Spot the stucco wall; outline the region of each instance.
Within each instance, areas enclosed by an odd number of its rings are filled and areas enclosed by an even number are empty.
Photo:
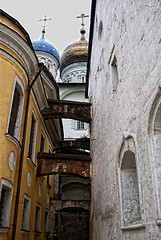
[[[153,142],[152,109],[156,102],[160,101],[160,89],[158,85],[161,78],[161,42],[160,38],[161,34],[160,26],[161,20],[160,8],[161,6],[160,1],[153,0],[149,1],[140,1],[124,0],[118,1],[97,0],[91,61],[89,83],[89,94],[92,107],[91,142],[92,170],[91,174],[92,178],[92,196],[91,219],[91,240],[120,239],[129,239],[134,240],[149,239],[161,239],[161,227],[156,223],[158,218],[156,184],[154,161],[155,162]],[[129,224],[129,228],[124,226],[122,219],[121,201],[120,164],[122,160],[122,152],[126,144],[128,149],[131,143],[127,143],[129,138],[133,138],[133,150],[135,157],[138,181],[139,194],[141,213],[141,220],[139,224]],[[118,75],[118,81],[117,86],[114,86],[112,72],[114,58],[116,58],[116,63]]]

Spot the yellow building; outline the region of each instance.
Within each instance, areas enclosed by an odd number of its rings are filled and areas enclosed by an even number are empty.
[[[53,190],[54,176],[37,178],[36,174],[37,168],[37,160],[36,156],[38,152],[52,152],[53,147],[57,145],[57,141],[63,139],[63,133],[61,120],[48,120],[44,121],[41,115],[41,110],[48,105],[47,98],[54,99],[59,99],[59,95],[58,88],[54,79],[47,69],[43,64],[39,64],[31,43],[29,36],[22,26],[13,18],[0,9],[0,97],[1,101],[0,108],[0,197],[0,240],[47,239],[49,200],[54,195]]]

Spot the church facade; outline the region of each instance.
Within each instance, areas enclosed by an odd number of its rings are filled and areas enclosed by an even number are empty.
[[[89,54],[87,74],[87,94],[92,104],[91,141],[91,149],[92,165],[91,176],[92,180],[91,203],[91,240],[115,239],[128,240],[157,240],[161,239],[161,122],[161,37],[160,22],[161,22],[160,1],[118,1],[92,0],[91,26],[89,44]]]

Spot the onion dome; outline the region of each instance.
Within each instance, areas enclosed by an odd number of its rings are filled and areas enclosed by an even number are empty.
[[[51,44],[45,41],[45,39],[44,35],[45,31],[43,29],[41,39],[38,41],[36,41],[32,42],[34,50],[37,51],[41,51],[49,53],[55,57],[58,61],[59,63],[60,59],[59,54],[56,48]]]
[[[60,67],[60,72],[67,66],[73,63],[82,62],[87,62],[88,52],[88,42],[85,37],[85,30],[83,26],[81,30],[80,29],[81,36],[80,40],[71,44],[67,47],[64,50],[61,56]]]

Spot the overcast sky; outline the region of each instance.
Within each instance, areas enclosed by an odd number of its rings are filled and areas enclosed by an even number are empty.
[[[72,42],[79,40],[80,36],[81,19],[77,19],[77,15],[78,17],[82,13],[90,15],[91,5],[91,0],[5,0],[1,1],[1,9],[3,10],[20,22],[20,23],[25,29],[28,33],[30,35],[31,41],[39,40],[41,36],[42,27],[41,26],[41,22],[38,21],[46,15],[53,19],[50,21],[48,21],[45,36],[46,40],[54,45],[60,54],[64,48]],[[86,36],[88,39],[90,17],[85,19]]]

